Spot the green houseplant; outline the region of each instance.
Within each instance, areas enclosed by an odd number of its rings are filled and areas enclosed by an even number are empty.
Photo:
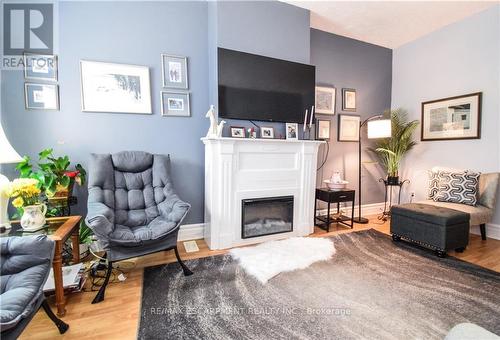
[[[387,173],[387,181],[391,184],[399,184],[399,171],[401,163],[404,157],[417,143],[413,138],[413,134],[419,124],[419,120],[407,121],[407,111],[401,108],[393,110],[386,110],[383,115],[391,118],[392,130],[392,137],[377,140],[374,148],[369,149],[376,154],[381,165],[383,166]]]
[[[53,149],[44,149],[39,154],[39,159],[36,170],[33,166],[29,157],[25,156],[23,161],[15,167],[20,173],[20,178],[33,178],[38,180],[40,189],[49,199],[52,197],[67,197],[71,196],[73,187],[76,182],[79,185],[84,185],[86,178],[86,170],[78,163],[73,170],[69,169],[71,163],[68,156],[58,157],[54,156]]]

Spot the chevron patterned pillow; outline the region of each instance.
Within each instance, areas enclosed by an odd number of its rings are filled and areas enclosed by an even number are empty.
[[[434,198],[439,190],[439,171],[435,171],[431,170],[432,171],[428,171],[429,179],[429,184],[428,199],[434,199]]]
[[[477,203],[477,195],[480,173],[462,172],[458,173],[450,172],[439,172],[439,188],[433,199],[435,201],[459,203],[475,206]]]

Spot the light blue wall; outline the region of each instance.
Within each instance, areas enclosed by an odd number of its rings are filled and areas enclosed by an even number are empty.
[[[212,16],[217,25],[215,40],[218,47],[236,50],[280,59],[309,64],[310,58],[310,14],[307,10],[277,1],[222,1],[215,4],[216,9]],[[285,136],[285,123],[265,123],[255,122],[260,126],[272,126],[275,130],[275,137]],[[249,121],[231,120],[226,119],[227,123],[223,135],[229,135],[229,128],[232,125],[248,127],[254,127]],[[213,85],[216,90],[217,81],[215,77]]]
[[[418,199],[426,198],[427,178],[426,170],[434,166],[442,166],[463,169],[473,169],[483,172],[500,171],[500,62],[500,4],[492,8],[453,24],[394,50],[393,67],[393,83],[392,98],[393,106],[402,106],[408,108],[413,119],[420,119],[421,111],[421,102],[480,91],[483,91],[482,112],[482,131],[480,140],[420,142],[407,160],[406,175],[412,180],[411,191],[415,191]],[[498,200],[494,223],[500,224],[500,200]],[[417,138],[420,139],[420,131]]]
[[[24,109],[23,90],[23,77],[20,72],[4,71],[2,79],[2,120],[11,142],[18,152],[34,157],[41,148],[54,147],[57,154],[68,154],[74,162],[87,163],[89,153],[106,153],[124,150],[143,150],[155,153],[170,153],[172,158],[172,169],[176,188],[181,198],[193,204],[185,223],[203,222],[204,158],[203,144],[198,139],[204,135],[207,124],[204,115],[208,107],[207,2],[67,2],[59,3],[59,78],[61,111],[28,111]],[[79,59],[142,65],[150,67],[153,115],[91,113],[81,112]],[[160,53],[168,53],[187,56],[189,60],[189,78],[192,118],[165,118],[160,115],[161,66]],[[79,212],[84,212],[86,193],[81,191]]]
[[[336,116],[318,114],[318,118],[331,119],[331,127],[330,154],[327,162],[321,172],[318,173],[318,184],[322,180],[330,177],[333,171],[342,171],[351,188],[358,190],[358,144],[354,142],[337,142],[338,120],[338,114],[341,113],[342,88],[356,88],[357,109],[355,113],[346,112],[344,113],[360,115],[362,119],[378,114],[391,107],[392,50],[345,37],[317,30],[311,28],[311,63],[316,66],[316,84],[324,86],[332,86],[337,89],[336,102]],[[377,180],[385,175],[378,165],[364,163],[362,169],[363,204],[384,202],[384,188]],[[362,161],[369,161],[373,156],[364,152]],[[364,146],[368,145],[366,137],[366,128],[362,133]]]

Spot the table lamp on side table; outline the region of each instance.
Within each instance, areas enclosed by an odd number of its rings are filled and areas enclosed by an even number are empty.
[[[21,162],[23,159],[14,149],[9,142],[4,132],[3,128],[0,123],[0,164],[17,163]],[[9,199],[5,194],[3,189],[9,182],[8,178],[0,173],[0,226],[8,229],[11,228],[7,211]]]

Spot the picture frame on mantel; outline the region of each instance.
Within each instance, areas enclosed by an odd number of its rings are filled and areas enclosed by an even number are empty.
[[[359,140],[360,120],[360,116],[356,115],[346,115],[340,114],[338,124],[338,134],[337,138],[339,142],[358,142]]]
[[[422,103],[421,124],[421,141],[459,140],[470,139],[480,139],[481,135],[481,116],[482,92],[468,94],[429,101]]]
[[[319,114],[335,115],[336,99],[336,89],[333,87],[315,86],[315,113]]]
[[[354,112],[356,111],[356,91],[355,89],[347,88],[343,88],[342,91],[342,109],[343,111]]]

